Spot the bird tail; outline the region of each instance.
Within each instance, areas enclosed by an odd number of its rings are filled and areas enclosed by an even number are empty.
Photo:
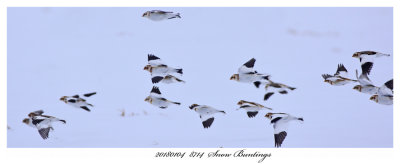
[[[178,78],[175,79],[179,82],[185,83],[186,82]]]
[[[291,90],[295,90],[297,88],[291,87],[287,87]]]
[[[175,17],[177,18],[181,18],[180,13],[177,13]]]
[[[390,56],[390,54],[377,53],[377,57],[386,56]]]
[[[175,69],[177,73],[182,74],[183,74],[183,69]]]

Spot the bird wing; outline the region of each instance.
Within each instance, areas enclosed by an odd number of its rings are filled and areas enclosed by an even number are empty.
[[[48,128],[44,128],[38,129],[38,131],[40,135],[43,139],[47,139],[49,135],[49,133],[52,128],[53,127],[46,127]]]
[[[278,117],[271,121],[271,123],[274,122],[274,129],[275,145],[276,147],[280,147],[283,141],[284,140],[285,140],[287,134],[288,124],[289,126],[288,122],[286,122],[282,121],[282,118]],[[274,120],[277,119],[279,120]],[[278,119],[279,118],[281,119]]]
[[[150,93],[151,96],[156,96],[157,97],[161,96],[161,93],[158,87],[157,86],[153,86],[153,87]]]
[[[214,120],[214,116],[213,118],[212,114],[206,113],[198,113],[200,114],[200,118],[202,122],[204,128],[209,128],[212,124]]]
[[[392,79],[388,81],[378,89],[378,95],[383,96],[392,96],[393,94],[393,79]]]
[[[347,73],[348,73],[347,69],[345,68],[343,64],[338,64],[338,67],[336,73],[333,75],[336,76],[347,77]]]
[[[241,66],[238,71],[239,74],[256,74],[257,72],[253,70],[254,65],[256,60],[253,58],[252,58]]]
[[[82,94],[84,95],[82,96],[89,97],[96,94],[96,92],[93,92],[91,93]]]
[[[44,117],[40,116],[36,116],[32,118],[32,124],[38,129],[39,133],[43,139],[47,139],[48,137],[48,135],[51,128],[52,130],[51,123],[51,119]]]
[[[275,147],[281,147],[281,145],[286,137],[287,136],[287,132],[286,131],[282,131],[278,133],[275,133],[274,135],[275,143]]]
[[[356,70],[356,75],[357,79],[361,86],[374,86],[370,80],[367,74],[360,74],[362,75],[358,76],[358,70]]]
[[[148,54],[148,64],[152,66],[165,65],[163,61],[158,57],[152,54]]]
[[[151,79],[153,84],[156,83],[157,83],[164,79],[164,77],[162,76],[153,76],[152,79]]]
[[[362,74],[366,74],[369,75],[371,70],[372,70],[373,64],[373,62],[365,62],[361,64]]]

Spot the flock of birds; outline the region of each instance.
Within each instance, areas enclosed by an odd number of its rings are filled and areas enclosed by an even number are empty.
[[[323,81],[335,86],[342,86],[351,83],[358,82],[359,84],[353,87],[354,90],[371,95],[370,100],[371,100],[379,104],[388,105],[393,105],[393,78],[389,80],[379,87],[374,85],[368,76],[372,69],[374,62],[374,58],[386,56],[390,56],[390,54],[386,54],[374,51],[362,51],[358,52],[355,52],[352,57],[360,59],[361,68],[362,72],[360,76],[358,76],[358,70],[356,70],[356,80],[348,78],[347,74],[348,72],[346,68],[345,68],[343,64],[339,64],[336,72],[334,75],[324,74],[321,76],[325,79]]]
[[[327,83],[338,86],[353,82],[357,82],[361,83],[353,88],[363,93],[374,94],[370,99],[382,104],[389,104],[393,103],[393,80],[390,80],[381,87],[375,87],[367,76],[370,72],[373,64],[372,60],[366,58],[373,57],[388,56],[388,55],[371,51],[356,52],[352,57],[360,58],[362,70],[362,74],[355,80],[347,78],[347,70],[343,65],[339,65],[336,73],[333,75],[324,74],[323,77]],[[253,69],[256,59],[252,58],[241,66],[236,74],[233,74],[230,79],[238,82],[251,84],[258,88],[263,87],[266,91],[264,98],[265,101],[277,92],[280,94],[287,94],[297,88],[272,81],[270,75],[260,73]],[[163,83],[167,84],[176,83],[185,83],[185,81],[174,75],[183,75],[183,69],[170,67],[166,64],[158,57],[152,54],[148,54],[148,64],[143,68],[151,74],[151,82],[154,84]],[[280,148],[287,135],[289,122],[296,121],[304,122],[303,118],[299,117],[295,117],[287,113],[276,113],[268,112],[264,117],[268,118],[273,125],[274,131],[275,146]],[[44,110],[38,110],[28,114],[28,118],[23,119],[23,123],[38,129],[40,136],[44,139],[48,139],[50,130],[53,130],[52,123],[57,122],[66,123],[66,121],[52,116],[43,115]],[[226,112],[207,105],[199,105],[194,103],[188,107],[199,115],[205,129],[210,128],[213,123],[216,114],[226,114]],[[158,86],[153,86],[149,95],[143,100],[162,109],[166,109],[171,105],[181,105],[181,103],[173,101],[163,97]],[[63,96],[59,99],[65,103],[77,108],[90,112],[93,105],[87,102],[86,99],[96,94],[96,92],[81,95]],[[241,100],[236,104],[240,106],[237,110],[241,109],[246,111],[249,118],[254,118],[262,110],[271,110],[273,109],[251,101]],[[181,18],[179,13],[170,12],[158,10],[146,11],[142,16],[154,21],[166,20],[176,18]]]

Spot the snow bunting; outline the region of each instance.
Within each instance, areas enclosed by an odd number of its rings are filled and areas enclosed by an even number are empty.
[[[67,122],[64,120],[62,120],[52,116],[42,115],[36,115],[34,116],[29,118],[25,118],[22,122],[32,127],[36,127],[37,128],[40,135],[43,139],[47,139],[49,136],[49,134],[50,130],[54,130],[52,126],[52,123],[57,122],[61,122],[65,124]]]
[[[158,57],[152,54],[148,54],[148,65],[145,66],[144,69],[145,70],[149,71],[151,74],[152,76],[153,74],[158,75],[166,76],[170,73],[178,73],[182,75],[183,74],[183,70],[181,69],[172,68],[167,65]]]
[[[142,17],[145,17],[151,20],[155,21],[159,21],[169,19],[177,18],[181,18],[180,13],[175,13],[167,11],[155,10],[150,10],[152,11],[148,11],[143,14]]]
[[[296,88],[288,86],[284,84],[280,83],[276,83],[270,80],[268,80],[268,82],[265,86],[265,90],[268,91],[264,96],[264,101],[268,100],[276,91],[281,94],[286,94],[290,91],[292,91],[296,89]],[[275,91],[270,91],[272,90],[277,90]]]
[[[387,105],[392,105],[393,103],[393,79],[392,79],[388,81],[383,85],[384,86],[379,87],[377,94],[370,97],[370,100],[375,101],[377,103]]]
[[[160,82],[168,84],[173,83],[180,82],[184,83],[186,82],[172,75],[168,75],[166,76],[156,76],[152,77],[152,80],[151,78],[153,85],[154,83],[158,83]]]
[[[89,106],[93,107],[93,105],[86,102],[86,100],[81,97],[89,97],[96,94],[96,92],[94,92],[90,93],[84,94],[80,96],[79,95],[69,96],[64,96],[60,98],[60,100],[75,107],[84,109],[85,110],[89,112],[90,112],[90,109],[87,107]]]
[[[156,66],[146,65],[144,68],[144,70],[146,70],[150,72],[152,76],[153,75],[165,75],[171,73],[178,73],[182,75],[183,73],[182,69],[178,69],[170,67],[169,67],[166,65],[160,65]]]
[[[215,108],[208,106],[204,105],[192,104],[193,105],[189,106],[190,109],[195,111],[196,112],[200,115],[200,119],[202,120],[203,127],[205,128],[209,128],[212,124],[214,120],[214,114],[217,113],[222,113],[226,114],[225,111],[215,109]]]
[[[268,80],[270,75],[262,74],[258,73],[257,71],[253,70],[254,65],[256,60],[253,58],[241,66],[238,70],[238,74],[233,74],[230,78],[230,80],[234,80],[239,82],[248,83],[254,83],[254,84],[257,88],[261,82],[267,80]]]
[[[161,97],[161,93],[158,87],[154,86],[153,87],[150,93],[150,96],[146,97],[146,99],[144,101],[148,102],[153,105],[157,106],[162,109],[163,109],[167,108],[170,104],[174,104],[179,105],[181,104],[179,102],[175,102],[168,100],[165,98]]]
[[[236,110],[243,109],[247,111],[247,114],[250,119],[251,118],[255,117],[258,113],[260,110],[264,110],[267,109],[272,110],[272,108],[266,107],[260,104],[254,102],[244,101],[246,100],[241,100],[236,104],[241,106],[240,107],[240,108]]]
[[[369,72],[367,73],[369,76],[370,69],[372,69],[372,67],[374,59],[375,58],[383,56],[390,56],[390,54],[384,54],[379,52],[373,51],[361,51],[359,52],[355,52],[352,57],[358,58],[360,60],[361,66],[362,67],[368,67],[369,69],[369,70],[363,69],[362,68],[363,72],[363,74],[366,73],[365,71]]]
[[[264,116],[268,118],[271,120],[271,124],[273,124],[274,131],[275,147],[281,147],[281,146],[287,135],[288,127],[290,121],[297,120],[302,122],[304,121],[303,118],[294,117],[286,113],[269,113]],[[282,115],[284,116],[282,116],[274,117],[275,114]]]
[[[339,64],[336,72],[333,76],[328,74],[323,74],[322,77],[324,78],[324,82],[326,82],[332,85],[337,86],[341,86],[347,84],[351,82],[357,82],[357,80],[355,80],[347,78],[347,74],[348,72],[346,68],[345,68],[343,64]]]

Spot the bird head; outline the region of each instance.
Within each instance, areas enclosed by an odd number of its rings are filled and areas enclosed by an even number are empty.
[[[378,102],[378,95],[374,95],[370,97],[370,100],[377,102]]]
[[[234,80],[238,81],[239,79],[239,74],[233,74],[230,78],[230,80]]]
[[[29,113],[28,116],[29,117],[31,118],[35,116],[35,114],[33,113]]]
[[[237,105],[241,105],[246,102],[244,100],[240,100],[237,104]]]
[[[352,57],[359,58],[361,54],[360,52],[355,52],[352,56]]]
[[[63,102],[67,103],[67,96],[64,96],[60,98],[60,101],[65,101]]]
[[[144,101],[151,103],[151,99],[153,99],[149,96],[147,97],[146,97]]]
[[[272,119],[272,115],[275,113],[268,113],[264,116],[267,117],[268,119]]]
[[[148,17],[150,14],[150,12],[149,11],[145,12],[142,16],[143,17]]]
[[[23,123],[27,124],[28,126],[29,122],[29,120],[30,119],[27,118],[23,119]]]
[[[197,104],[193,104],[190,106],[189,107],[192,111],[193,109],[196,110],[198,109],[194,107],[200,106]]]
[[[144,68],[144,70],[146,70],[150,72],[151,68],[151,65],[146,65]]]
[[[362,86],[361,85],[357,85],[353,87],[353,89],[358,91],[361,92]]]

